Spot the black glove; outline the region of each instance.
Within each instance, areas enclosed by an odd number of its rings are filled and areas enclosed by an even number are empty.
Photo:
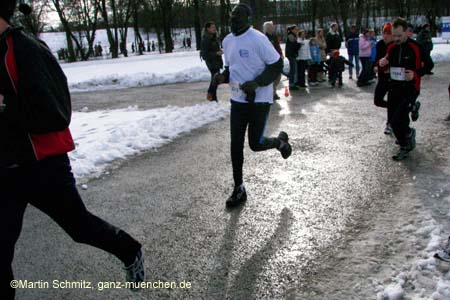
[[[244,91],[247,94],[253,92],[258,88],[258,83],[257,85],[256,81],[248,81],[240,85],[240,89]]]
[[[222,74],[218,73],[214,75],[213,80],[213,84],[217,86],[224,83],[225,81],[225,76]]]
[[[240,89],[243,90],[246,95],[246,101],[250,103],[254,103],[255,102],[256,94],[256,90],[258,87],[258,83],[257,85],[256,81],[248,81],[240,85]]]

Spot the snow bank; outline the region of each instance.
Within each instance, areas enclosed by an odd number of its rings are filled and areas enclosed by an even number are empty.
[[[101,173],[108,164],[115,160],[127,157],[142,151],[162,146],[180,135],[225,117],[228,113],[229,108],[228,104],[206,103],[184,108],[170,106],[163,108],[140,111],[136,106],[125,109],[88,112],[75,112],[70,127],[77,147],[75,151],[70,153],[74,175],[78,178],[89,175],[96,175]]]
[[[209,80],[210,74],[204,62],[201,61],[197,51],[188,51],[169,54],[150,54],[125,58],[92,61],[61,65],[68,79],[71,92],[107,89],[114,89],[165,84],[185,82],[204,81]]]

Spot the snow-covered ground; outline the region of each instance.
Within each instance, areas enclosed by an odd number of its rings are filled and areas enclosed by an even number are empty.
[[[378,290],[376,300],[450,300],[450,272],[448,266],[440,266],[449,264],[434,258],[434,254],[441,249],[445,245],[449,232],[448,228],[446,228],[430,215],[424,214],[415,226],[411,224],[398,230],[398,234],[405,238],[412,237],[414,244],[418,244],[429,241],[424,251],[420,252],[412,247],[410,251],[416,255],[416,259],[411,262],[405,262],[405,265],[400,268],[392,266],[392,278],[388,278],[383,282],[373,282],[375,290]],[[440,197],[442,192],[450,190],[450,184],[440,190],[430,194],[430,197],[442,201],[450,202],[450,197],[444,198]],[[392,283],[385,285],[386,280]]]
[[[145,150],[157,148],[171,141],[179,135],[218,120],[226,116],[230,105],[213,103],[200,104],[189,107],[177,107],[171,106],[143,111],[134,106],[124,109],[88,112],[86,107],[83,112],[75,112],[70,126],[77,148],[69,154],[72,164],[74,175],[78,178],[89,175],[99,175],[108,164],[115,160],[124,158]]]
[[[64,71],[67,75],[71,91],[87,91],[91,90],[125,88],[184,82],[191,82],[208,80],[210,76],[209,72],[204,63],[200,59],[198,51],[186,51],[177,53],[165,54],[153,53],[140,56],[133,56],[126,58],[90,61],[67,64],[62,64]],[[433,60],[437,62],[450,60],[450,44],[436,44],[432,53]],[[346,57],[347,55],[345,49],[341,49],[341,54]]]

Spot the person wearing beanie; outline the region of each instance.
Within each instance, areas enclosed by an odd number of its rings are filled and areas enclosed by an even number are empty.
[[[288,158],[292,151],[287,133],[281,131],[277,137],[265,137],[264,133],[273,98],[273,83],[282,71],[283,62],[279,54],[264,34],[250,27],[251,8],[244,4],[239,4],[231,11],[231,27],[232,33],[228,34],[223,41],[223,45],[225,60],[225,71],[221,74],[216,76],[217,84],[229,83],[231,94],[230,132],[231,140],[231,156],[234,184],[232,195],[226,201],[226,207],[230,208],[239,206],[247,200],[247,195],[243,180],[244,144],[246,132],[248,126],[248,137],[250,149],[254,151],[265,151],[271,149],[277,149],[284,159]]]
[[[71,116],[71,100],[66,78],[56,59],[44,43],[25,33],[19,28],[12,27],[9,23],[15,9],[16,1],[1,0],[0,9],[0,192],[0,299],[14,300],[15,290],[9,285],[13,279],[12,263],[14,255],[15,245],[19,237],[26,208],[29,203],[49,216],[75,241],[93,246],[113,254],[124,264],[127,281],[137,283],[144,281],[144,264],[141,244],[124,231],[104,221],[87,210],[78,192],[75,180],[71,171],[71,164],[67,153],[73,150],[75,146],[69,128]]]
[[[335,85],[337,79],[338,82],[338,86],[342,88],[343,84],[342,74],[345,70],[345,65],[347,65],[353,67],[355,66],[349,61],[342,56],[340,54],[339,50],[334,50],[328,63],[329,69],[329,81],[332,87],[336,86]]]
[[[379,41],[376,45],[376,57],[374,69],[378,76],[378,79],[374,95],[374,104],[378,107],[386,108],[387,110],[387,119],[385,128],[384,133],[389,135],[392,134],[392,130],[390,122],[392,111],[388,109],[388,102],[384,98],[388,92],[390,78],[389,69],[385,67],[380,67],[378,63],[386,54],[388,46],[393,42],[392,29],[392,23],[386,23],[383,27],[383,31],[382,33],[383,39]]]
[[[14,13],[16,6],[17,1],[15,0],[4,0],[0,1],[0,18],[4,19],[2,20],[9,24],[12,17]]]

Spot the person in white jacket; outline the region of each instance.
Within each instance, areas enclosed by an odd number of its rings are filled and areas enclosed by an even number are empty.
[[[299,35],[299,39],[298,41],[300,45],[299,53],[297,57],[297,69],[298,73],[296,86],[297,85],[300,87],[307,87],[305,80],[305,71],[307,70],[308,66],[308,61],[311,60],[310,49],[309,44],[310,40],[306,39],[306,33],[304,30],[300,30]]]

